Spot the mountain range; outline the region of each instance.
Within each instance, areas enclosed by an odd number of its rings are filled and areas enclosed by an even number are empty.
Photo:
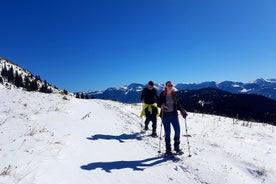
[[[271,124],[276,126],[276,101],[261,95],[251,94],[236,94],[232,93],[222,90],[214,88],[203,88],[196,90],[182,90],[177,93],[181,104],[187,111],[192,112],[216,115],[230,117],[234,119],[238,119],[248,121],[263,122]]]
[[[213,88],[223,90],[231,93],[240,94],[255,94],[264,96],[271,99],[276,100],[276,79],[265,79],[261,78],[254,81],[246,83],[229,81],[226,81],[219,83],[212,81],[208,82],[196,83],[180,83],[175,85],[176,90],[180,91],[183,90],[194,90],[206,88]],[[116,87],[112,87],[102,91],[78,92],[84,94],[89,98],[104,99],[108,99],[122,102],[127,103],[135,103],[140,102],[140,96],[143,89],[147,85],[136,83],[132,83],[131,85],[125,86],[114,88]],[[155,88],[156,88],[159,94],[164,88],[164,84],[155,84]]]
[[[268,123],[276,126],[276,79],[258,79],[250,83],[246,83],[227,81],[221,83],[207,82],[196,84],[178,84],[174,87],[177,89],[177,94],[183,107],[190,112],[219,115],[247,121],[251,121]],[[116,88],[108,88],[107,90],[100,92],[92,92],[84,94],[87,98],[106,99],[128,103],[136,103],[140,102],[141,91],[147,86],[141,84],[133,83],[132,85]],[[159,94],[164,88],[164,84],[156,84],[155,86]]]

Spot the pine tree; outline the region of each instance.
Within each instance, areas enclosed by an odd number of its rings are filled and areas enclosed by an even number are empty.
[[[1,72],[2,77],[7,78],[7,77],[8,73],[7,75],[8,71],[5,63],[4,65]]]
[[[36,76],[35,77],[36,82],[37,81],[41,81],[41,77],[38,75]]]
[[[15,86],[19,87],[23,87],[23,80],[21,76],[21,75],[18,74],[18,71],[15,72],[15,77],[14,82]]]
[[[43,84],[39,91],[45,93],[52,93],[53,92],[51,87],[50,89],[48,86],[48,84],[46,80],[43,82]]]
[[[34,81],[30,82],[30,90],[33,91],[37,91],[38,89],[38,85],[36,80],[32,80]]]
[[[51,87],[47,88],[47,93],[53,93],[53,91]]]
[[[12,66],[11,66],[8,71],[7,73],[7,77],[8,81],[9,82],[14,84],[14,78],[15,80],[14,74],[14,70]]]
[[[63,92],[63,94],[68,95],[68,91],[64,89]]]
[[[76,98],[80,98],[80,97],[79,93],[76,93]]]
[[[28,91],[31,91],[30,87],[30,83],[31,83],[29,78],[27,75],[25,78],[24,88]]]
[[[43,83],[43,84],[39,90],[39,92],[41,92],[46,93],[47,91],[47,84]]]

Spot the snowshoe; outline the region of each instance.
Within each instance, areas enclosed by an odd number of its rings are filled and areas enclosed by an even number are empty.
[[[181,150],[177,150],[176,152],[175,150],[175,155],[183,155],[185,153]]]
[[[164,159],[171,160],[174,162],[177,162],[181,160],[178,156],[171,152],[167,152],[163,154]]]
[[[166,152],[165,151],[164,156],[169,157],[174,157],[174,154],[171,152]]]

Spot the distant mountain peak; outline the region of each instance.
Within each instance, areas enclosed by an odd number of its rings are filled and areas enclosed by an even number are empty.
[[[258,84],[263,83],[276,83],[276,79],[268,79],[261,78],[257,79],[253,82]]]
[[[210,81],[198,83],[180,83],[175,85],[176,90],[180,91],[183,90],[191,90],[196,89],[211,88],[220,89],[228,92],[235,93],[240,93],[257,94],[265,96],[272,99],[276,100],[276,79],[265,79],[261,78],[254,81],[246,83],[230,81],[224,81],[219,83],[214,81]],[[142,89],[146,87],[146,84],[132,83],[121,87],[113,88],[109,88],[101,93],[98,91],[94,92],[90,92],[84,93],[91,97],[96,98],[100,98],[107,99],[116,100],[129,103],[139,102]],[[158,92],[158,95],[164,88],[164,84],[156,84],[154,85]]]

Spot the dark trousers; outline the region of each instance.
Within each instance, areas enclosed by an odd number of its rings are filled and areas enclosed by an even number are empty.
[[[151,114],[148,110],[148,108],[145,109],[146,118],[145,123],[145,127],[149,127],[148,126],[151,120],[152,124],[152,129],[153,133],[156,133],[157,121],[157,108],[153,107],[152,106],[152,110]]]
[[[170,112],[166,113],[166,111],[163,116],[163,123],[165,134],[166,151],[169,152],[171,151],[170,136],[171,138],[171,124],[172,126],[175,134],[174,135],[174,148],[177,152],[179,150],[180,138],[180,126],[178,116],[174,112]]]

